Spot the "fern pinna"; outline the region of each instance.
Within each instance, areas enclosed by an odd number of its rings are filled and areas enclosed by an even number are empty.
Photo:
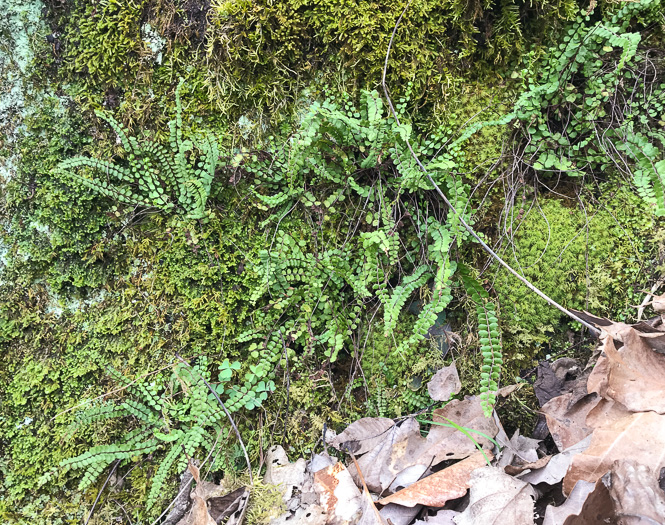
[[[104,196],[124,204],[158,209],[164,212],[178,211],[190,219],[205,219],[205,206],[209,196],[219,153],[219,146],[216,138],[210,132],[188,139],[183,139],[182,107],[180,93],[184,82],[182,78],[176,90],[176,117],[169,122],[169,148],[150,140],[133,137],[110,115],[101,111],[96,112],[97,116],[108,123],[116,134],[127,154],[126,163],[117,163],[81,156],[74,157],[61,162],[56,169],[57,173]],[[89,168],[95,173],[101,174],[104,178],[92,178],[85,170],[77,171],[78,168]]]

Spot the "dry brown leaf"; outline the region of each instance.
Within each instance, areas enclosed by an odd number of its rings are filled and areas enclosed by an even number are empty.
[[[528,464],[533,464],[539,460],[537,450],[540,440],[538,440],[521,436],[518,429],[510,440],[504,443],[503,449],[497,465],[505,470],[507,466],[517,467]],[[521,472],[523,469],[516,471]]]
[[[657,296],[653,296],[652,305],[653,309],[660,314],[663,315],[665,314],[665,294]]]
[[[357,470],[362,485],[363,491],[361,498],[361,515],[357,525],[389,525],[387,521],[379,512],[375,505],[371,495],[368,490],[368,488],[355,457],[352,453],[351,456],[354,465]]]
[[[413,465],[401,471],[394,479],[389,488],[389,492],[393,493],[407,487],[426,476],[429,468],[425,465],[416,464],[418,465]]]
[[[206,501],[196,494],[191,495],[193,502],[192,505],[191,514],[187,523],[190,525],[217,525],[215,521],[208,512]]]
[[[535,493],[531,485],[504,473],[501,469],[494,467],[486,467],[476,470],[471,476],[470,485],[469,506],[455,518],[456,525],[534,525],[534,503]]]
[[[615,514],[622,525],[643,524],[660,524],[665,523],[665,494],[658,484],[658,473],[651,470],[648,466],[632,461],[626,460],[615,462],[609,477],[610,483],[609,492],[614,504]]]
[[[636,412],[652,410],[661,414],[665,414],[665,355],[653,351],[644,339],[635,329],[623,323],[617,323],[603,329],[606,333],[601,336],[603,353],[589,379],[589,392],[596,392],[603,397],[612,399],[621,403],[631,411]],[[623,341],[623,347],[617,351],[613,339]]]
[[[419,423],[410,417],[399,425],[395,425],[386,432],[383,440],[372,450],[358,459],[358,463],[370,492],[383,493],[392,483],[398,474],[408,467],[417,464],[418,454],[426,440],[420,435]],[[350,465],[349,470],[356,481],[360,484],[355,465]],[[411,454],[408,458],[403,458],[406,453]]]
[[[517,466],[513,465],[506,465],[504,468],[504,472],[510,475],[515,476],[525,471],[529,471],[542,469],[548,465],[552,457],[553,456],[548,455],[543,457],[539,459],[534,462],[523,464]]]
[[[602,425],[610,420],[614,421],[629,417],[634,414],[620,403],[610,399],[601,399],[597,405],[587,413],[586,423],[592,430]]]
[[[223,522],[227,525],[235,525],[241,523],[249,500],[250,492],[247,487],[242,487],[230,493],[220,497],[213,497],[207,500],[208,507],[208,511],[214,522],[218,524]]]
[[[579,363],[576,359],[568,358],[560,358],[551,363],[544,361],[540,362],[537,369],[537,378],[534,384],[534,392],[541,407],[553,398],[579,389],[578,385],[579,381],[583,375],[583,370]],[[581,385],[582,395],[586,394],[585,381]]]
[[[208,503],[216,499],[221,500],[214,510],[215,514],[233,517],[233,520],[228,522],[237,525],[241,524],[248,499],[249,491],[245,489],[239,489],[238,493],[231,498],[229,498],[228,505],[231,509],[227,514],[223,514],[225,509],[220,508],[224,501],[224,490],[223,486],[201,480],[200,477],[199,468],[190,460],[188,466],[188,470],[192,475],[196,483],[196,487],[191,491],[192,506],[190,510],[178,523],[178,525],[216,525],[217,522],[210,513],[208,507]]]
[[[432,378],[427,385],[428,392],[431,398],[436,401],[448,401],[452,396],[460,391],[461,387],[461,383],[454,361],[450,366],[441,368]]]
[[[585,439],[560,453],[553,456],[543,468],[533,467],[528,467],[532,470],[527,473],[520,475],[519,478],[534,485],[541,483],[545,483],[549,485],[553,485],[560,482],[564,477],[567,472],[573,457],[587,449],[591,441],[591,434],[585,438]],[[510,471],[506,473],[512,474]]]
[[[264,483],[276,485],[280,486],[283,496],[284,503],[290,502],[294,489],[301,490],[306,478],[306,462],[303,458],[299,458],[296,462],[290,463],[283,447],[278,445],[270,448],[267,454],[266,461],[266,473],[264,477]]]
[[[387,438],[387,432],[396,425],[393,420],[386,418],[363,418],[349,425],[345,430],[330,441],[331,445],[340,450],[345,450],[356,455],[360,455],[370,451]]]
[[[419,424],[412,417],[386,431],[384,440],[372,450],[358,459],[358,463],[370,490],[377,493],[381,493],[388,489],[399,474],[406,469],[415,465],[432,466],[445,460],[460,459],[467,457],[476,451],[474,442],[457,429],[433,424],[426,439],[421,436]],[[494,421],[485,417],[478,397],[462,400],[453,400],[443,408],[434,411],[434,420],[448,425],[446,418],[463,427],[484,433],[490,437],[494,437],[498,430]],[[486,449],[493,449],[493,444],[487,439],[472,432],[473,439]],[[349,469],[355,480],[358,476],[353,465]]]
[[[416,521],[413,525],[456,525],[456,523],[453,519],[461,513],[451,510],[440,510],[434,515],[425,517],[424,520],[420,520]]]
[[[379,511],[382,517],[387,521],[393,525],[410,525],[423,507],[420,504],[413,507],[407,507],[395,504],[388,504]]]
[[[444,407],[433,412],[433,421],[449,425],[449,420],[461,427],[475,431],[470,433],[481,447],[489,449],[493,448],[493,443],[476,432],[480,432],[492,438],[497,434],[498,428],[493,419],[485,417],[479,398],[474,396],[461,400],[453,400]],[[445,460],[460,459],[467,457],[476,451],[474,443],[463,433],[455,428],[439,425],[432,425],[426,440],[426,447],[421,451],[419,462],[429,464],[430,460],[433,465]]]
[[[394,494],[382,499],[377,502],[383,505],[394,503],[409,507],[419,504],[436,507],[443,507],[447,501],[464,496],[469,488],[469,478],[474,470],[486,464],[485,458],[480,451],[457,463],[427,477]],[[493,458],[491,452],[487,452],[488,460]]]
[[[549,505],[546,509],[543,525],[570,525],[581,515],[585,515],[589,517],[593,514],[597,515],[599,511],[606,513],[611,504],[608,493],[604,486],[600,487],[598,493],[591,497],[588,497],[596,490],[596,484],[584,481],[580,481],[575,486],[568,498],[563,504],[557,507]],[[603,522],[594,520],[587,523],[601,523]]]
[[[665,495],[658,485],[658,477],[650,468],[630,460],[621,460],[613,463],[611,470],[595,483],[579,481],[564,504],[558,507],[548,507],[543,525],[586,525],[594,523],[629,525],[665,524]]]
[[[586,451],[573,457],[570,468],[563,481],[563,493],[569,494],[578,480],[595,482],[609,471],[614,461],[625,459],[652,466],[658,473],[665,464],[665,416],[654,412],[642,412],[625,415],[626,411],[614,410],[603,412],[605,417],[595,417],[595,426],[590,445]],[[594,419],[591,413],[589,419]],[[616,418],[610,415],[616,413]]]
[[[508,385],[501,388],[497,391],[497,396],[504,398],[521,389],[527,383],[518,383],[516,384]]]
[[[328,515],[328,524],[333,525],[339,525],[356,523],[360,516],[362,503],[361,494],[348,471],[340,461],[336,464],[320,470],[314,474],[314,488],[320,497],[320,503]]]
[[[281,516],[270,521],[270,525],[326,525],[327,519],[327,515],[323,508],[316,504],[305,506],[305,507],[298,508],[293,515],[290,513],[286,513]]]
[[[362,495],[361,512],[361,516],[356,525],[389,525],[387,521],[380,513],[377,509],[373,501],[371,496],[367,490],[364,490]]]
[[[540,409],[545,414],[548,427],[555,443],[561,452],[584,439],[593,431],[586,423],[587,414],[601,401],[597,394],[589,394],[581,398],[574,393],[569,393],[553,398]]]

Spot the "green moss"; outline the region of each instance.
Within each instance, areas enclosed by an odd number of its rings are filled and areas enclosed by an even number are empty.
[[[252,186],[257,159],[265,161],[264,135],[289,135],[303,117],[300,111],[324,92],[348,91],[344,106],[364,87],[378,85],[389,36],[404,3],[215,1],[205,13],[196,2],[106,0],[49,4],[51,28],[61,32],[57,43],[39,45],[40,70],[35,78],[75,96],[78,106],[58,96],[24,97],[21,104],[33,104],[15,144],[3,143],[2,158],[14,158],[16,175],[2,194],[2,247],[7,250],[0,289],[0,403],[3,407],[0,422],[0,521],[58,523],[80,521],[101,488],[101,482],[84,494],[74,491],[76,476],[68,473],[41,487],[38,478],[65,457],[73,457],[92,445],[115,442],[134,421],[97,425],[72,437],[68,430],[76,404],[117,388],[105,370],[111,365],[133,378],[170,363],[177,352],[187,358],[208,355],[213,371],[226,357],[244,362],[234,376],[240,384],[272,342],[277,345],[276,390],[261,410],[236,417],[254,465],[267,443],[283,436],[292,456],[305,455],[317,442],[325,425],[338,429],[364,415],[400,416],[428,405],[426,383],[443,362],[439,347],[425,343],[396,351],[413,330],[414,315],[401,315],[391,337],[381,335],[379,301],[370,296],[360,317],[350,314],[357,293],[341,281],[293,277],[284,290],[253,294],[261,286],[261,250],[290,237],[284,259],[301,249],[320,265],[324,251],[341,245],[360,268],[366,258],[347,237],[348,232],[371,233],[374,221],[391,219],[403,245],[395,261],[380,267],[392,291],[413,263],[403,253],[425,260],[427,251],[416,234],[412,210],[427,203],[428,215],[444,217],[444,212],[426,191],[393,207],[354,198],[322,206],[338,187],[325,180],[268,177]],[[570,16],[577,3],[439,2],[420,0],[411,4],[396,36],[389,76],[396,102],[407,106],[416,128],[435,131],[424,151],[437,150],[480,110],[480,120],[501,114],[519,86],[502,82],[505,66],[529,44],[539,45],[544,27],[555,36],[559,21]],[[584,212],[571,202],[541,199],[539,207],[513,212],[515,253],[526,275],[553,297],[570,307],[587,308],[619,318],[628,316],[655,246],[649,240],[655,225],[629,192],[613,182],[599,189],[598,202],[590,195],[582,197]],[[196,130],[225,131],[228,156],[243,159],[217,172],[210,199],[210,220],[206,224],[125,209],[53,177],[53,166],[76,153],[123,161],[112,133],[92,119],[88,109],[106,106],[140,138],[142,133],[164,141],[164,124],[173,114],[173,92],[179,76],[187,78],[183,119]],[[503,383],[510,382],[562,325],[561,316],[500,271],[493,281],[500,300],[507,356]],[[479,179],[475,174],[496,158],[510,129],[485,128],[466,143],[457,168],[471,185]],[[113,498],[144,520],[143,503],[160,456],[121,466],[126,485]],[[477,392],[482,358],[465,328],[465,304],[451,302],[453,322],[467,344],[454,351],[465,392]],[[313,330],[318,336],[336,319],[349,320],[337,362],[332,362],[322,345],[307,344]],[[216,466],[229,473],[244,469],[244,459],[232,437],[222,441]],[[370,182],[375,188],[401,178],[386,153],[394,144],[381,145],[377,162],[383,177]],[[285,190],[302,189],[302,201],[269,210],[259,199]],[[364,160],[366,149],[345,145],[325,159],[332,166],[342,159]],[[121,512],[111,502],[97,507],[97,523],[109,523]],[[287,326],[285,359],[274,326]],[[263,521],[270,510],[258,502],[253,520]],[[158,31],[145,43],[142,29],[146,22]],[[238,336],[254,328],[259,335],[252,342]],[[288,120],[281,130],[263,124]],[[364,184],[370,179],[367,169],[357,177]],[[411,90],[411,103],[399,98]],[[510,400],[506,412],[520,408]]]
[[[405,5],[400,2],[329,2],[295,1],[277,2],[236,0],[214,1],[208,6],[164,0],[151,3],[141,0],[105,0],[92,4],[80,2],[65,10],[50,5],[49,16],[61,33],[58,42],[63,49],[56,54],[61,78],[76,81],[69,91],[76,94],[84,104],[122,104],[125,118],[145,123],[147,116],[169,104],[161,98],[165,88],[180,76],[186,77],[197,93],[199,114],[212,110],[225,115],[228,123],[235,123],[243,116],[258,124],[288,115],[326,86],[334,92],[378,88],[391,33]],[[495,63],[501,68],[520,56],[529,41],[541,42],[543,35],[539,28],[547,26],[550,34],[578,11],[576,0],[554,3],[545,0],[537,3],[475,2],[419,0],[409,5],[394,39],[388,79],[395,96],[405,93],[409,81],[413,86],[414,98],[420,107],[439,108],[468,78],[470,69],[483,78],[498,78]],[[157,38],[160,43],[158,58],[153,49]],[[129,81],[133,89],[125,90]]]
[[[141,55],[149,55],[148,45],[141,38],[139,23],[147,2],[143,0],[102,0],[94,3],[80,2],[68,13],[68,24],[65,29],[67,37],[63,60],[64,67],[73,75],[87,84],[104,86],[121,84],[135,77],[140,64]]]
[[[636,311],[630,306],[639,302],[639,290],[645,286],[645,268],[653,255],[653,246],[650,238],[656,226],[655,219],[644,211],[639,198],[627,190],[603,185],[598,200],[583,197],[580,201],[542,200],[534,201],[532,206],[526,200],[523,210],[514,210],[510,237],[515,244],[502,252],[505,259],[546,294],[567,308],[591,311],[598,315],[607,315],[616,320],[631,319]],[[495,285],[500,299],[502,325],[513,360],[526,363],[560,326],[562,315],[502,270],[496,277]]]

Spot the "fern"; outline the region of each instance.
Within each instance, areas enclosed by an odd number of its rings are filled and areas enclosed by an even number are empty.
[[[468,295],[475,305],[478,323],[478,333],[483,361],[481,369],[480,396],[482,405],[486,416],[490,417],[495,404],[498,386],[503,359],[500,330],[496,313],[496,304],[490,297],[488,293],[472,275],[470,269],[464,265],[460,265],[458,269],[460,278]]]
[[[181,471],[188,455],[194,456],[197,449],[202,448],[207,451],[213,443],[222,420],[221,410],[202,378],[210,381],[206,358],[202,357],[194,367],[178,364],[168,377],[156,376],[150,384],[143,380],[132,382],[114,370],[109,371],[134,396],[115,403],[106,403],[89,407],[78,413],[74,428],[115,417],[134,418],[135,429],[125,433],[120,442],[94,446],[78,456],[63,460],[59,466],[64,469],[83,470],[83,475],[79,483],[79,489],[84,490],[91,486],[108,466],[115,461],[128,462],[133,458],[155,453],[160,450],[167,450],[152,480],[146,503],[148,508],[152,507],[161,493],[165,482],[177,466]],[[224,392],[224,386],[231,378],[231,370],[239,368],[239,363],[230,364],[227,360],[222,367],[217,388],[219,392]],[[268,389],[263,384],[263,390],[256,386],[253,392],[265,393]],[[231,402],[227,409],[235,411],[238,407]],[[53,473],[46,473],[43,478],[48,479]]]
[[[658,146],[659,126],[657,117],[665,110],[665,86],[661,74],[648,81],[642,71],[645,59],[638,51],[642,38],[641,32],[627,32],[633,21],[658,24],[661,14],[661,0],[643,0],[622,4],[620,9],[593,23],[589,16],[579,16],[567,29],[561,43],[547,51],[542,59],[522,71],[522,76],[530,80],[510,113],[495,121],[477,123],[469,127],[457,141],[463,141],[481,128],[511,122],[518,128],[523,136],[523,156],[531,169],[545,174],[562,173],[576,177],[596,172],[618,172],[631,176],[639,194],[658,216],[665,215],[665,174],[663,168],[663,145]]]
[[[178,211],[190,219],[205,219],[205,204],[209,198],[219,153],[218,141],[211,133],[204,134],[191,140],[183,140],[182,129],[182,108],[180,93],[184,82],[181,78],[176,91],[176,116],[169,124],[169,150],[160,144],[146,139],[140,142],[134,137],[128,136],[127,130],[110,115],[100,111],[96,112],[97,116],[108,123],[118,137],[127,155],[127,165],[120,165],[97,159],[80,156],[65,160],[59,164],[55,171],[69,179],[103,196],[128,205],[155,208],[165,212]],[[106,177],[102,179],[88,177],[85,171],[78,172],[76,168],[88,168]],[[196,157],[193,152],[200,151],[200,156]]]

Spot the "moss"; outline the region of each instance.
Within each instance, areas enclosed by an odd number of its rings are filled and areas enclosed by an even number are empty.
[[[577,202],[552,199],[534,201],[531,207],[527,201],[523,210],[514,210],[512,225],[513,247],[503,251],[505,259],[547,295],[567,308],[592,311],[598,315],[605,315],[617,320],[625,320],[633,317],[635,312],[631,306],[638,301],[638,290],[644,286],[645,268],[654,254],[650,238],[656,226],[655,218],[643,212],[639,198],[627,190],[606,185],[600,187],[598,201],[587,195]],[[561,324],[562,314],[536,296],[504,271],[499,271],[495,283],[501,306],[501,318],[510,358],[528,366],[530,360]]]
[[[274,121],[290,114],[323,88],[358,93],[360,89],[378,87],[392,30],[405,5],[399,2],[278,2],[231,0],[200,3],[169,0],[104,0],[91,4],[80,1],[66,8],[49,3],[49,18],[57,33],[58,51],[53,53],[59,78],[74,84],[67,89],[86,105],[122,105],[125,122],[138,121],[145,125],[148,114],[157,119],[162,107],[168,107],[168,101],[161,98],[167,86],[182,75],[196,88],[198,114],[213,111],[224,114],[228,123],[236,123],[243,116],[254,122]],[[396,96],[404,93],[410,82],[419,107],[442,108],[452,92],[468,80],[470,68],[482,78],[498,78],[494,64],[504,65],[520,56],[528,40],[540,42],[542,35],[538,28],[547,26],[550,32],[578,11],[575,0],[555,4],[545,1],[536,4],[495,2],[469,4],[455,0],[442,3],[431,0],[419,0],[409,5],[394,39],[388,81]],[[159,52],[152,50],[159,40]]]
[[[22,116],[22,130],[3,140],[2,159],[12,159],[14,176],[2,194],[1,248],[7,263],[0,287],[0,403],[3,408],[0,423],[0,521],[54,523],[80,521],[101,488],[101,483],[82,495],[71,472],[42,487],[37,480],[46,471],[93,444],[113,443],[133,421],[97,425],[73,437],[68,431],[76,404],[116,388],[105,369],[110,365],[133,377],[170,363],[176,351],[186,358],[207,354],[214,368],[227,357],[244,362],[234,379],[241,381],[263,349],[263,340],[251,345],[237,336],[253,327],[274,301],[267,293],[254,303],[249,299],[258,283],[259,252],[272,241],[275,218],[257,208],[243,169],[220,171],[212,192],[210,221],[205,224],[126,210],[53,177],[52,168],[62,159],[81,153],[104,158],[120,155],[113,135],[92,118],[89,109],[105,106],[136,133],[164,139],[163,125],[173,114],[173,92],[179,76],[187,77],[184,118],[194,129],[221,132],[232,155],[253,143],[260,152],[264,135],[289,134],[300,118],[299,110],[324,93],[348,92],[350,101],[361,88],[378,84],[389,37],[404,3],[226,1],[104,0],[93,2],[50,2],[51,43],[46,44],[44,27],[32,28],[23,66],[28,67],[35,47],[41,64],[33,79],[62,92],[22,96],[15,106],[31,106]],[[539,45],[543,26],[554,36],[559,22],[569,16],[577,3],[442,2],[419,0],[411,4],[397,34],[389,73],[396,100],[411,90],[411,117],[421,129],[437,131],[442,142],[478,112],[488,119],[510,101],[517,86],[503,81],[508,64],[529,43]],[[283,436],[292,456],[303,455],[315,446],[325,425],[338,429],[349,421],[366,415],[401,416],[427,405],[426,383],[443,361],[439,347],[422,344],[402,353],[394,351],[412,330],[413,315],[402,316],[392,339],[379,334],[368,315],[352,329],[359,343],[342,351],[337,362],[289,340],[288,359],[275,368],[277,388],[261,411],[236,415],[254,465],[266,444]],[[596,312],[626,317],[643,282],[639,272],[653,255],[648,238],[656,223],[639,212],[638,201],[623,189],[602,207],[590,194],[582,198],[590,221],[587,244],[584,212],[567,202],[540,199],[552,233],[536,208],[514,213],[516,255],[528,277],[567,306],[593,308]],[[565,329],[559,315],[502,273],[493,281],[500,300],[507,353],[506,383],[531,361],[555,329]],[[279,227],[301,247],[335,246],[344,241],[356,210],[348,201],[324,216],[299,208],[279,219]],[[160,455],[121,466],[126,485],[112,497],[143,520],[142,503]],[[509,129],[487,128],[466,144],[467,183],[498,154]],[[471,334],[455,355],[466,392],[475,392],[480,381],[480,360]],[[221,442],[216,468],[232,474],[244,469],[244,459],[232,437]],[[270,518],[276,494],[259,486],[247,522],[259,523]],[[289,312],[275,311],[270,324],[312,308],[311,297],[299,296]],[[330,311],[345,312],[348,287],[323,300]],[[97,523],[108,523],[122,512],[110,502],[98,507]],[[616,181],[597,191],[601,201],[619,186]],[[459,302],[454,322],[461,326],[466,305]],[[510,399],[505,412],[520,408]],[[280,129],[264,125],[288,122]]]
[[[89,84],[105,86],[122,84],[136,76],[142,55],[149,55],[149,46],[141,39],[140,20],[147,2],[143,0],[102,0],[94,3],[80,2],[68,13],[68,25],[63,29],[68,38],[64,47],[63,66],[69,73]]]

